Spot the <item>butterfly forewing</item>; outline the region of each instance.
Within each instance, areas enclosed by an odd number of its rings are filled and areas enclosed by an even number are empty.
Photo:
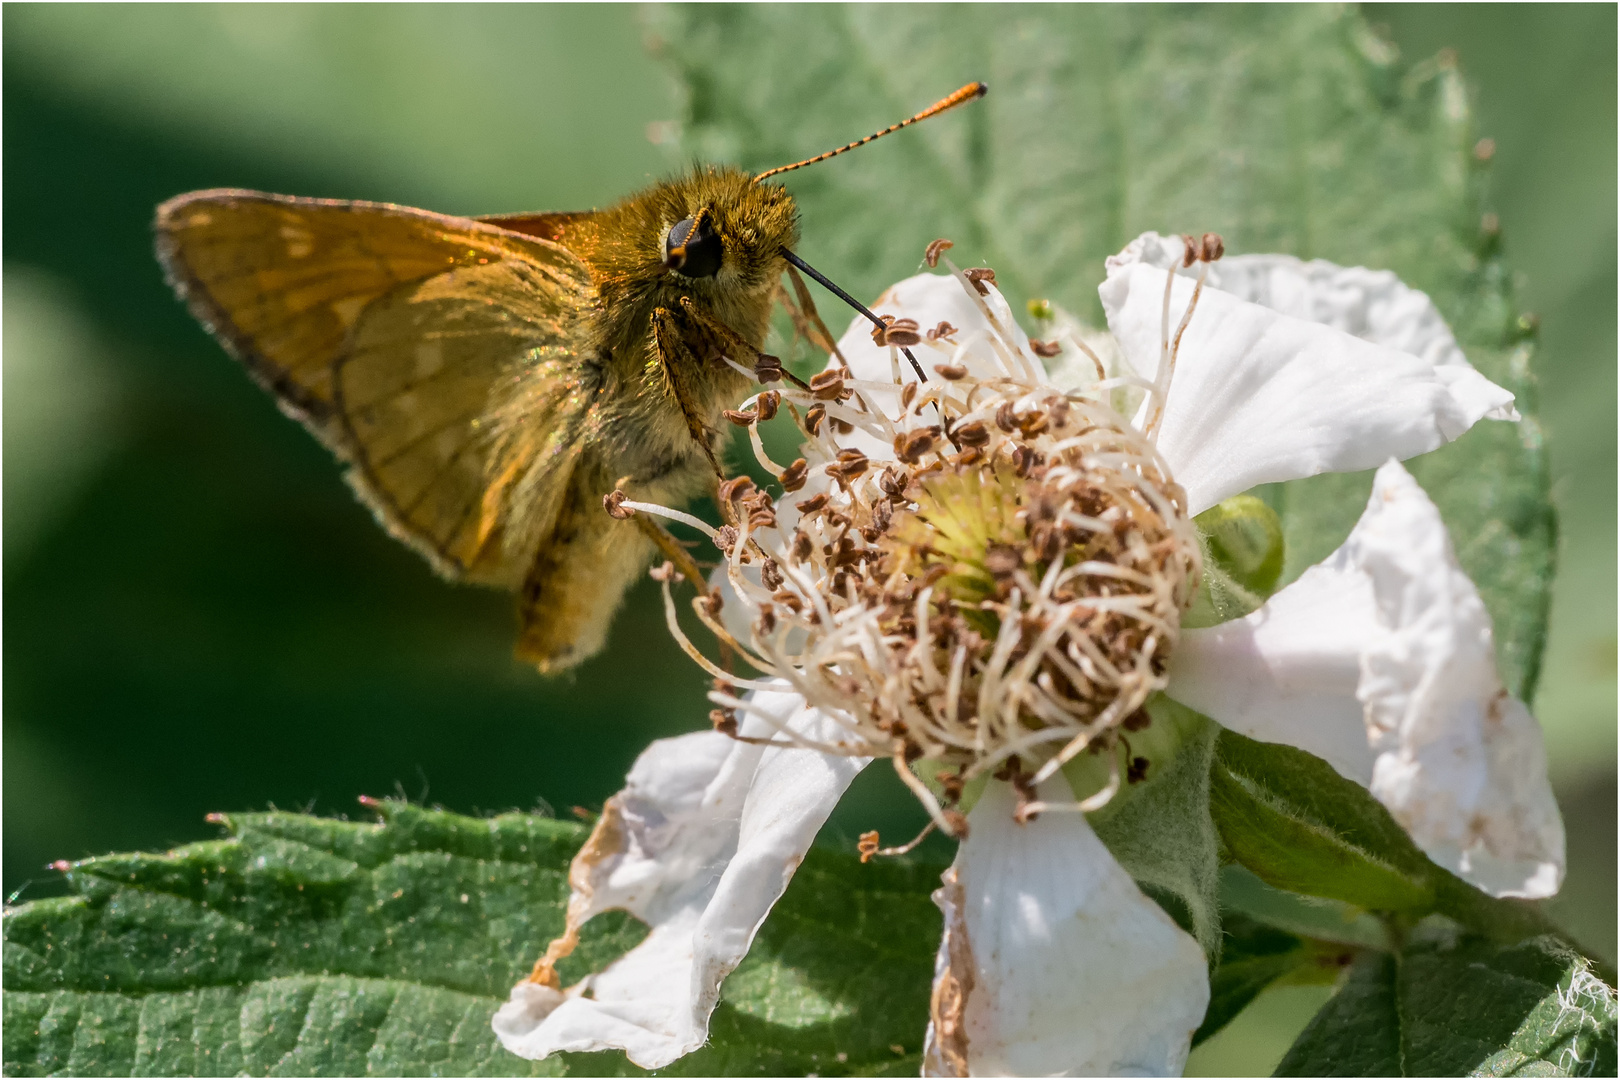
[[[560,443],[553,436],[579,428],[591,403],[576,370],[579,317],[592,296],[589,272],[565,247],[477,222],[393,205],[303,199],[226,190],[184,195],[158,208],[158,250],[172,281],[204,322],[282,403],[355,468],[351,479],[387,526],[452,576],[510,586],[520,581],[566,483],[581,439]],[[511,497],[521,490],[529,499],[514,520]]]
[[[573,340],[581,313],[578,292],[559,286],[542,265],[511,260],[460,268],[394,290],[370,304],[356,323],[349,347],[337,365],[334,392],[337,414],[355,448],[356,482],[371,503],[472,580],[515,587],[527,567],[523,562],[546,533],[583,442],[576,436],[591,403]],[[512,497],[521,490],[534,494],[515,506]]]

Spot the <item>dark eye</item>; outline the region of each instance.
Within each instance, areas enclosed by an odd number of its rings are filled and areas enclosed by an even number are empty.
[[[671,228],[665,240],[664,266],[684,276],[693,278],[714,276],[721,267],[723,248],[721,239],[710,227],[707,213],[700,212],[696,217],[683,219]]]

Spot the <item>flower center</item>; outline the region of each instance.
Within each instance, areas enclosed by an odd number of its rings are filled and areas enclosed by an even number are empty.
[[[1145,723],[1144,703],[1165,685],[1164,667],[1200,572],[1198,545],[1182,496],[1150,444],[1110,407],[1011,380],[977,381],[958,375],[948,396],[974,406],[936,434],[932,425],[896,437],[900,457],[870,485],[845,484],[840,498],[817,496],[799,503],[801,516],[763,576],[775,592],[753,621],[751,637],[760,654],[817,708],[844,717],[860,752],[942,763],[939,782],[949,805],[965,783],[987,773],[1013,780],[1026,793],[1080,752],[1113,750],[1125,731]],[[810,585],[820,603],[803,603],[803,585]]]
[[[716,678],[714,722],[735,738],[889,759],[941,827],[964,836],[965,820],[957,808],[969,783],[988,775],[1013,782],[1022,819],[1047,809],[1092,810],[1109,801],[1124,777],[1138,780],[1147,760],[1130,755],[1129,735],[1151,722],[1144,705],[1167,684],[1166,665],[1202,575],[1200,548],[1185,497],[1153,444],[1176,354],[1199,291],[1173,330],[1167,291],[1160,371],[1154,381],[1113,373],[1074,333],[1063,331],[1097,374],[1085,390],[1061,393],[1045,381],[1041,360],[1061,354],[1063,343],[1023,340],[988,270],[959,271],[951,271],[982,318],[982,328],[963,332],[944,321],[924,334],[916,321],[886,317],[871,339],[888,350],[892,379],[861,381],[844,360],[811,380],[765,391],[726,417],[748,429],[756,454],[786,491],[775,500],[744,478],[724,482],[718,491],[728,524],[716,529],[674,511],[610,495],[609,511],[625,516],[644,510],[698,525],[724,554],[729,598],[716,590],[695,603],[696,612],[734,654],[768,678],[748,679],[707,660],[681,632],[663,569],[668,626],[689,653]],[[1108,779],[1100,790],[1078,801],[1044,804],[1035,789],[1083,752],[1106,755]],[[736,691],[781,690],[783,682],[841,731],[833,738],[811,738]],[[786,467],[769,460],[757,429],[785,404],[805,437],[803,456]],[[929,375],[913,360],[921,382],[902,381],[901,346],[942,354]],[[1187,265],[1220,257],[1218,237],[1188,242]],[[1133,391],[1146,391],[1140,429],[1113,406]],[[672,541],[663,545],[682,576],[698,581],[696,569]],[[783,384],[783,371],[760,362],[755,374]],[[764,722],[768,737],[739,727],[744,716]]]

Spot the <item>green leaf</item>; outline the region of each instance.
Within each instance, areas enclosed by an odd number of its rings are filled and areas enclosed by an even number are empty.
[[[699,158],[761,169],[800,159],[891,124],[972,79],[990,84],[988,97],[844,157],[785,176],[804,214],[800,254],[863,300],[920,269],[924,246],[941,235],[955,240],[958,263],[993,266],[1016,311],[1038,296],[1098,322],[1103,261],[1141,231],[1221,233],[1233,253],[1282,252],[1392,270],[1434,299],[1478,369],[1516,394],[1523,424],[1483,422],[1461,440],[1411,464],[1453,533],[1462,565],[1476,579],[1493,618],[1505,685],[1527,701],[1533,692],[1545,630],[1555,535],[1530,371],[1533,345],[1519,321],[1497,233],[1483,224],[1489,164],[1476,158],[1467,89],[1448,61],[1403,67],[1353,8],[1319,6],[981,5],[670,5],[653,14],[660,43],[687,88],[685,148]],[[1284,583],[1332,551],[1347,535],[1370,494],[1371,474],[1320,477],[1270,488],[1265,495],[1282,518],[1288,547]]]
[[[620,1054],[566,1055],[531,1064],[501,1050],[488,1025],[493,1011],[563,925],[567,865],[586,832],[578,825],[516,813],[478,820],[393,802],[378,804],[384,823],[365,824],[278,813],[222,817],[232,836],[159,855],[116,855],[82,861],[67,872],[74,894],[9,909],[4,920],[4,1070],[7,1075],[314,1074],[418,1073],[482,1075],[635,1072]],[[676,1064],[674,1074],[917,1071],[940,916],[928,898],[938,869],[894,863],[862,867],[854,858],[812,850],[745,961],[727,982],[709,1046]],[[581,946],[559,972],[567,984],[601,967],[645,936],[643,925],[617,912],[588,922]]]
[[[1441,936],[1419,941],[1394,954],[1368,953],[1356,964],[1347,983],[1302,1033],[1277,1070],[1279,1076],[1612,1075],[1616,1072],[1616,992],[1595,976],[1589,962],[1548,935],[1505,946],[1475,939],[1453,940]]]
[[[1242,915],[1228,914],[1223,923],[1225,938],[1219,965],[1211,976],[1210,1002],[1204,1021],[1193,1036],[1194,1047],[1218,1032],[1267,987],[1284,980],[1294,983],[1331,983],[1355,956],[1355,950],[1340,943],[1304,938]]]

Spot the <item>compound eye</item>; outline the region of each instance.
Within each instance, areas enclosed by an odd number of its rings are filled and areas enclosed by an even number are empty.
[[[694,278],[714,276],[721,267],[723,248],[721,238],[710,228],[707,211],[703,211],[694,217],[684,219],[672,227],[666,237],[664,263],[666,267],[686,277]]]

